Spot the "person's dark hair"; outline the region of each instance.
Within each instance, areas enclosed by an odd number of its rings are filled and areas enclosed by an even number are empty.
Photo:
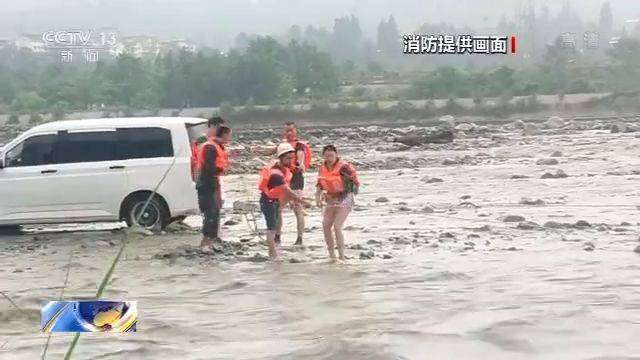
[[[286,124],[284,125],[289,126],[293,126],[297,128],[296,124],[294,123],[296,122],[290,121],[284,123]]]
[[[336,147],[334,145],[330,144],[323,147],[322,154],[324,154],[328,151],[332,151],[337,153],[338,152]]]
[[[214,116],[208,119],[208,127],[210,128],[219,126],[225,124],[225,120],[219,116]]]
[[[227,126],[223,125],[219,125],[216,129],[216,137],[220,138],[227,134],[231,133],[231,128]]]

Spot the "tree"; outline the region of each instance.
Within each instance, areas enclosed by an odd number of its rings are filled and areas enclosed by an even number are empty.
[[[4,73],[0,73],[0,102],[7,104],[10,104],[14,100],[16,95],[16,91],[13,79],[8,74]]]
[[[12,113],[9,117],[7,123],[12,125],[16,125],[20,124],[19,115],[15,113]]]
[[[301,94],[308,88],[312,90],[315,94],[325,94],[337,89],[338,85],[338,74],[328,54],[319,52],[316,47],[308,44],[300,45],[294,41],[291,41],[287,49],[287,73],[293,77],[295,84],[295,89],[296,93]]]
[[[284,67],[286,54],[285,49],[274,39],[270,37],[260,37],[251,42],[246,52],[243,56],[230,56],[231,63],[231,67],[229,75],[231,80],[230,89],[234,96],[233,99],[245,99],[251,97],[258,103],[266,104],[276,98],[276,94]]]
[[[390,16],[387,22],[382,20],[378,26],[377,35],[377,47],[383,54],[390,55],[395,55],[400,54],[400,38],[399,34],[398,27],[393,16]]]
[[[613,17],[611,7],[609,1],[605,1],[601,6],[599,22],[599,31],[600,39],[606,44],[608,43],[611,37],[613,29]]]
[[[40,96],[37,92],[31,90],[31,92],[19,94],[12,104],[12,107],[16,110],[24,110],[29,112],[42,110],[46,107],[47,103],[45,99]]]
[[[353,14],[351,17],[344,17],[335,19],[331,41],[331,53],[339,63],[347,60],[352,60],[356,62],[361,59],[362,33],[359,21]]]

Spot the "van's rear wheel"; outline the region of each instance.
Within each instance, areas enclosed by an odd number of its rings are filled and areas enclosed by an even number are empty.
[[[123,213],[126,223],[130,227],[136,224],[144,228],[154,231],[159,231],[168,225],[170,221],[170,216],[169,211],[165,203],[156,196],[153,197],[147,204],[148,196],[147,194],[141,194],[132,197],[125,202],[123,209]]]

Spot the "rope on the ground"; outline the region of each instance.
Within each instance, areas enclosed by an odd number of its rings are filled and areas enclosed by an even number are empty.
[[[95,296],[96,300],[100,298],[114,271],[117,264],[118,263],[127,244],[127,233],[125,230],[123,238],[122,244],[111,265],[107,272],[104,276]],[[178,157],[184,148],[182,147],[176,153],[172,161],[150,195],[147,199],[136,219],[134,226],[138,226],[140,220],[152,198],[156,195],[159,188],[164,181],[175,164]],[[65,355],[64,360],[70,360],[74,350],[79,340],[81,333],[77,332],[74,337]]]
[[[67,286],[71,267],[71,264],[73,256],[73,251],[74,250],[70,251],[69,259],[67,263],[67,269],[64,282],[63,285],[59,299],[59,300],[63,300],[65,290]],[[53,332],[49,332],[43,351],[41,355],[41,360],[45,360],[48,349]]]

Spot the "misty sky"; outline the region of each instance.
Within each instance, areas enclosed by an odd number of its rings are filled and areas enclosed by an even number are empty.
[[[222,47],[230,45],[235,35],[241,31],[262,34],[282,34],[293,24],[323,26],[330,30],[335,17],[353,14],[359,17],[365,36],[374,39],[376,27],[381,18],[394,15],[402,32],[411,32],[425,22],[448,22],[460,26],[467,24],[475,28],[492,27],[503,15],[512,20],[518,3],[527,4],[531,2],[537,7],[543,3],[547,4],[553,13],[557,13],[565,0],[320,0],[104,0],[22,0],[18,2],[3,2],[0,12],[0,38],[12,38],[21,33],[39,34],[46,30],[71,28],[92,29],[108,26],[114,27],[126,35],[143,34],[153,35],[168,39],[175,38],[187,38],[200,43]],[[640,18],[640,0],[609,0],[612,6],[614,19],[618,26],[629,18]],[[602,0],[571,0],[572,7],[586,21],[597,21]]]

